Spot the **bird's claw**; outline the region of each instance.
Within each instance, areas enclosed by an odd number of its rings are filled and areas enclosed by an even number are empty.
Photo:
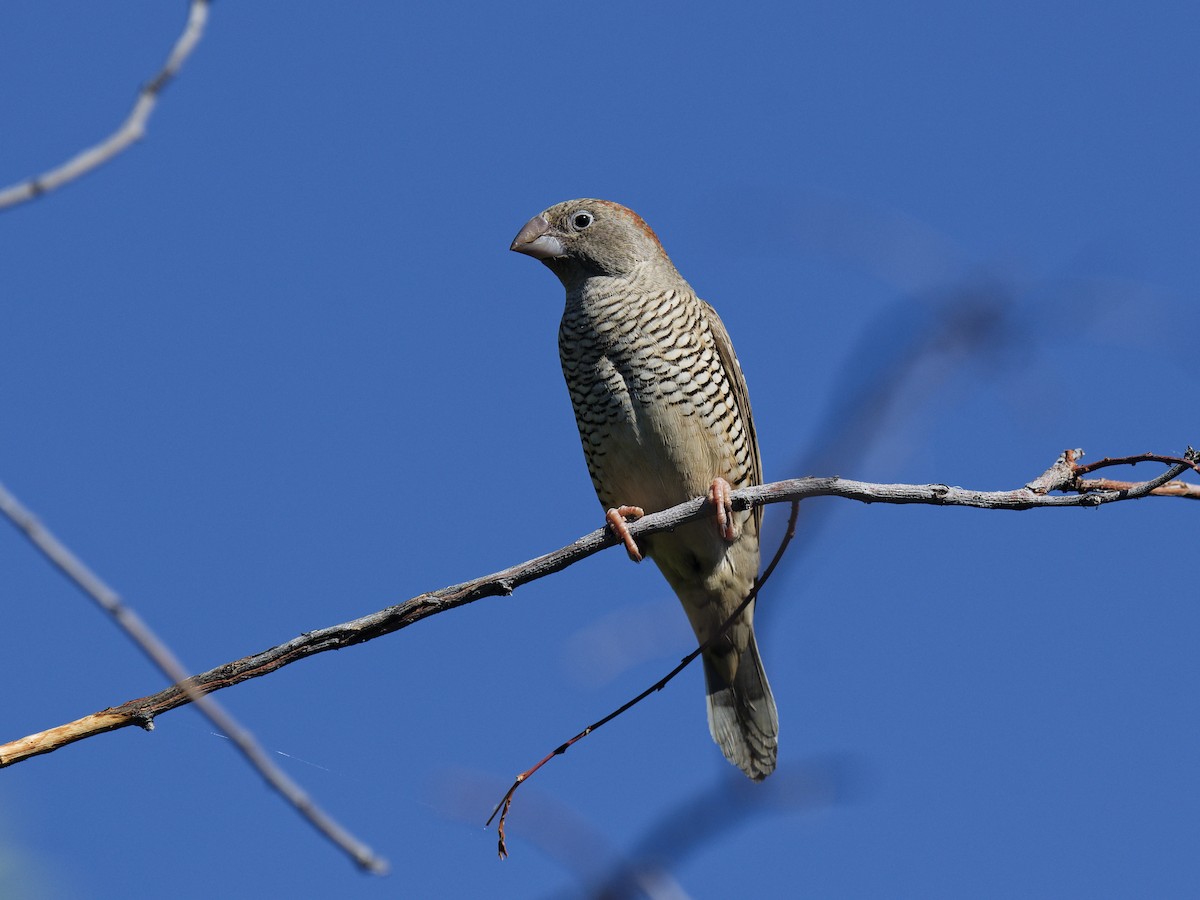
[[[736,541],[736,532],[733,517],[731,494],[731,486],[724,478],[718,477],[713,480],[708,493],[708,500],[715,510],[716,525],[719,534],[728,542]]]
[[[627,521],[635,521],[644,515],[644,509],[634,506],[622,506],[609,509],[606,514],[606,520],[609,527],[613,532],[623,543],[631,560],[635,562],[642,562],[642,555],[627,526]]]

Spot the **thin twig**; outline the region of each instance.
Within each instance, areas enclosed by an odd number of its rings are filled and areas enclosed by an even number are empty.
[[[1169,496],[1189,499],[1200,500],[1200,484],[1176,480],[1167,482],[1153,489],[1150,493],[1156,496]],[[1085,491],[1119,491],[1132,489],[1137,483],[1110,479],[1102,478],[1100,479],[1083,479],[1079,481],[1079,489]]]
[[[529,769],[519,774],[487,820],[484,827],[490,825],[499,812],[498,835],[498,853],[501,859],[507,858],[505,834],[505,825],[514,794],[519,787],[554,757],[565,753],[571,746],[636,705],[651,694],[661,690],[699,656],[725,634],[759,593],[775,569],[795,534],[799,510],[799,501],[794,501],[785,535],[770,563],[745,597],[727,618],[718,630],[680,661],[674,668],[658,681],[622,705],[557,747]]]
[[[0,510],[50,562],[109,615],[143,652],[183,693],[234,745],[269,785],[289,803],[322,834],[353,859],[358,866],[377,875],[387,872],[387,862],[374,853],[316,805],[303,789],[274,764],[256,739],[213,699],[189,682],[188,672],[179,660],[135,611],[123,602],[115,592],[64,545],[0,483]],[[154,725],[150,718],[141,722],[149,731]]]
[[[601,528],[558,550],[504,570],[460,584],[445,587],[351,621],[305,633],[282,644],[217,667],[188,679],[186,685],[200,693],[210,693],[272,672],[284,666],[325,651],[341,649],[395,632],[427,617],[491,596],[509,596],[517,587],[559,571],[618,542],[608,528]],[[1076,495],[1044,495],[1025,487],[1009,491],[976,491],[939,484],[874,484],[831,477],[808,477],[742,489],[731,494],[735,509],[820,496],[835,496],[867,503],[914,504],[1016,510],[1069,507],[1090,507],[1142,497],[1178,477],[1191,466],[1186,461],[1172,467],[1160,477],[1128,489],[1093,491]],[[185,689],[177,684],[167,689],[0,746],[0,768],[95,735],[134,725],[145,728],[159,715],[191,701]],[[669,509],[648,515],[628,526],[635,538],[679,527],[704,516],[707,500],[700,497]]]
[[[1200,473],[1200,458],[1192,447],[1188,447],[1183,457],[1169,456],[1150,453],[1146,453],[1120,457],[1107,457],[1089,464],[1074,466],[1074,473],[1077,477],[1088,474],[1102,468],[1125,465],[1135,465],[1141,462],[1155,462],[1170,465],[1184,465]],[[1081,454],[1083,451],[1075,451]]]
[[[191,0],[187,22],[164,65],[140,90],[132,110],[116,131],[99,143],[81,152],[61,165],[40,175],[4,189],[0,191],[0,210],[8,209],[41,196],[70,182],[111,160],[145,135],[146,127],[162,91],[175,77],[202,37],[209,13],[210,0]]]

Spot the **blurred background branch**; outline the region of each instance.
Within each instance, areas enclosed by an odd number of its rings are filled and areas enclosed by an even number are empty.
[[[113,133],[97,144],[81,152],[61,165],[42,174],[0,190],[0,212],[32,200],[75,180],[110,161],[145,136],[146,127],[164,89],[177,75],[203,36],[209,13],[210,0],[190,0],[187,22],[162,68],[140,89],[134,105],[127,117]]]
[[[254,735],[189,679],[188,672],[173,652],[117,593],[92,571],[0,483],[0,511],[30,542],[42,555],[87,596],[93,600],[174,685],[171,689],[191,703],[224,735],[267,784],[323,836],[364,870],[377,874],[385,874],[388,864],[325,812],[298,784],[273,763]],[[30,749],[37,746],[62,746],[89,734],[101,733],[133,723],[118,715],[107,712],[91,717],[93,730],[85,735],[72,724],[52,729],[48,738],[32,740]],[[153,717],[142,716],[137,724],[149,731],[153,729]],[[5,754],[0,751],[0,767],[10,762]],[[13,758],[22,758],[18,751]]]

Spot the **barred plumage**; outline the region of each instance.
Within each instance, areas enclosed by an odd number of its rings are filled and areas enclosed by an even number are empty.
[[[553,206],[522,228],[511,248],[540,258],[566,287],[566,304],[559,332],[560,356],[586,459],[598,497],[605,508],[632,505],[654,512],[716,490],[719,483],[734,488],[761,482],[761,466],[745,382],[725,328],[711,306],[699,299],[673,266],[654,233],[631,211],[610,201],[578,200]],[[709,638],[750,591],[758,570],[761,509],[734,514],[726,534],[705,520],[642,539],[642,549],[654,560],[679,597],[700,642]],[[753,778],[762,779],[775,767],[778,726],[774,703],[758,656],[751,605],[705,657],[710,731],[727,757]]]

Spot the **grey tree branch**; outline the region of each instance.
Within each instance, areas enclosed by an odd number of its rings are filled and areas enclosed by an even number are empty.
[[[189,680],[187,669],[136,612],[124,603],[116,593],[64,545],[0,483],[0,510],[50,562],[115,620],[117,624],[175,685],[183,702],[192,702],[235,746],[264,780],[317,829],[362,868],[376,874],[385,874],[388,864],[347,831],[313,802],[303,789],[274,764],[256,739],[213,699]],[[70,733],[70,725],[50,730],[64,736]],[[153,726],[152,720],[146,719],[139,723],[150,730]],[[100,722],[110,718],[100,714]]]
[[[0,190],[0,211],[11,208],[40,196],[78,178],[112,159],[145,135],[146,127],[162,91],[178,73],[202,37],[209,13],[210,0],[191,0],[186,24],[162,68],[141,88],[132,110],[116,131],[97,144],[81,152],[61,165],[38,176]]]
[[[206,694],[255,678],[315,654],[345,648],[403,629],[427,617],[490,596],[507,596],[520,586],[558,571],[619,542],[603,527],[558,550],[492,574],[427,593],[360,618],[306,633],[259,653],[235,660],[177,683],[167,689],[0,746],[0,767],[8,766],[95,735],[134,725],[150,729],[156,716],[190,702],[193,694]],[[1145,497],[1156,493],[1186,471],[1200,471],[1200,456],[1190,449],[1156,478],[1126,488],[1094,490],[1084,487],[1075,463],[1082,451],[1065,451],[1056,463],[1029,485],[1010,491],[979,491],[939,484],[875,484],[833,477],[806,477],[733,491],[735,509],[822,496],[840,497],[866,503],[913,504],[1011,510],[1095,506]],[[674,528],[706,515],[707,500],[698,498],[630,523],[629,530],[635,538]],[[1053,494],[1049,491],[1080,491],[1084,493]]]

